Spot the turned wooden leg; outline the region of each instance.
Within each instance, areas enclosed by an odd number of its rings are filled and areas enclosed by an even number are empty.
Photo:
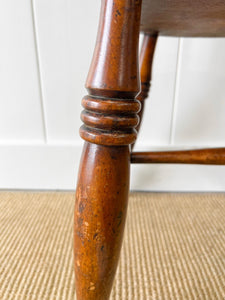
[[[153,35],[145,33],[141,49],[140,58],[140,68],[141,86],[141,90],[140,94],[136,97],[141,103],[141,108],[138,114],[140,119],[139,123],[136,128],[137,131],[139,131],[141,125],[144,109],[145,101],[148,96],[149,91],[150,89],[150,85],[152,73],[152,68],[153,60],[157,39],[157,35]],[[134,145],[133,143],[132,148]]]
[[[129,150],[127,146],[111,147],[96,145],[89,142],[85,143],[83,155],[81,162],[80,176],[77,188],[77,199],[75,207],[75,258],[76,286],[77,298],[82,300],[91,299],[108,299],[110,294],[121,246],[127,207],[127,199],[129,188]]]
[[[81,136],[85,141],[81,162],[77,187],[74,220],[74,247],[75,277],[77,300],[105,300],[109,298],[117,266],[121,246],[126,215],[129,187],[130,149],[130,145],[134,143],[137,133],[135,129],[139,119],[137,114],[140,108],[140,102],[134,99],[140,90],[138,60],[138,47],[141,0],[103,0],[98,34],[96,46],[86,85],[90,95],[85,97],[82,102],[84,108],[81,117],[84,124],[80,130]]]

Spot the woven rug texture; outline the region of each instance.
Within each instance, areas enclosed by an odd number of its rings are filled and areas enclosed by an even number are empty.
[[[190,194],[172,193],[130,193],[127,222],[120,261],[110,300],[174,300],[178,299],[225,300],[225,193]],[[74,193],[52,192],[37,193],[33,192],[0,192],[0,300],[75,300],[73,264],[73,219]]]

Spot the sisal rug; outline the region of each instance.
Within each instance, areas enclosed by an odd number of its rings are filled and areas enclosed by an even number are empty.
[[[187,194],[165,193],[131,193],[127,223],[120,263],[111,296],[111,300],[140,300],[199,299],[204,300],[225,299],[225,194]],[[0,192],[0,300],[75,300],[74,284],[72,240],[74,193],[42,193]]]

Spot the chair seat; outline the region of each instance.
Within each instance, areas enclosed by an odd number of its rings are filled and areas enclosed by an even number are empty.
[[[172,36],[209,37],[225,37],[225,0],[158,0],[143,0],[141,24],[141,31],[152,33],[159,33],[162,35]]]

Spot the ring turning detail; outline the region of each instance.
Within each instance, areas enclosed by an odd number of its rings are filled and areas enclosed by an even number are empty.
[[[137,134],[135,128],[139,122],[139,118],[137,114],[140,109],[140,103],[138,100],[112,99],[97,98],[95,97],[87,96],[82,100],[82,104],[85,109],[81,114],[81,119],[84,123],[80,130],[80,134],[83,139],[89,142],[105,145],[128,145],[132,143],[136,140]]]

